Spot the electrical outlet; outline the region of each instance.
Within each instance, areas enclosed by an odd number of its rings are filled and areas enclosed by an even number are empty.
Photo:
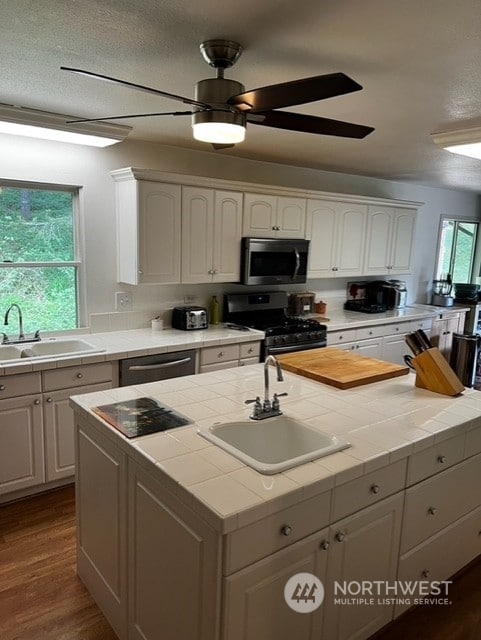
[[[124,292],[115,292],[115,309],[118,311],[131,311],[133,303],[132,295]]]
[[[184,298],[184,304],[191,304],[195,303],[196,299],[196,296],[194,295],[185,295]]]

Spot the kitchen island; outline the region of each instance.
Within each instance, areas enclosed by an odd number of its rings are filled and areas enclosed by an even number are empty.
[[[351,448],[269,477],[258,473],[197,434],[197,427],[246,418],[250,410],[243,402],[263,393],[263,365],[254,365],[150,384],[103,391],[72,398],[76,428],[76,480],[78,527],[78,572],[120,638],[152,640],[292,640],[367,638],[414,603],[404,599],[378,598],[371,603],[335,602],[335,585],[405,581],[443,581],[481,553],[481,500],[478,489],[481,481],[481,399],[479,392],[468,390],[454,399],[414,387],[413,375],[342,391],[292,374],[285,374],[285,383],[272,383],[272,392],[289,392],[281,405],[284,413],[326,432],[349,439]],[[92,412],[94,406],[149,396],[193,419],[193,425],[129,440]],[[290,576],[305,572],[318,576],[326,590],[323,604],[309,614],[298,613],[285,604],[284,587]]]

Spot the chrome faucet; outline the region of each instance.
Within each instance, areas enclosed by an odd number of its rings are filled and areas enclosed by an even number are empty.
[[[264,400],[262,404],[258,395],[254,400],[245,400],[246,404],[254,403],[254,410],[250,417],[251,419],[258,420],[281,415],[279,397],[289,395],[285,392],[280,394],[275,393],[271,402],[269,395],[269,365],[271,362],[275,364],[277,371],[277,381],[281,382],[284,380],[280,363],[273,355],[268,355],[265,360],[264,365]]]
[[[19,322],[19,334],[18,339],[20,340],[24,340],[25,336],[23,330],[23,322],[22,313],[21,309],[19,305],[15,303],[14,303],[10,305],[5,314],[4,321],[4,326],[8,325],[8,320],[10,312],[13,308],[16,308],[18,312]]]
[[[19,335],[17,340],[11,340],[5,332],[2,332],[2,344],[7,344],[23,342],[31,342],[40,341],[39,330],[35,332],[34,336],[31,338],[26,338],[24,334],[23,325],[23,319],[22,312],[20,306],[16,303],[12,303],[5,313],[4,321],[4,325],[7,326],[8,324],[9,316],[11,309],[16,309],[18,313],[19,323]]]

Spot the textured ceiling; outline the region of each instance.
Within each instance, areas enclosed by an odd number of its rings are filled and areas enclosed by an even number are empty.
[[[241,2],[210,0],[0,0],[0,102],[49,111],[88,117],[182,109],[181,103],[60,71],[61,65],[81,68],[192,98],[196,81],[216,74],[201,58],[198,44],[210,38],[226,38],[240,42],[245,50],[237,64],[225,74],[249,89],[310,76],[342,71],[361,84],[363,91],[298,107],[294,111],[375,126],[376,131],[362,141],[281,131],[266,127],[249,126],[245,142],[220,154],[481,192],[481,162],[440,150],[431,142],[430,132],[481,124],[481,2],[477,0],[308,0],[245,0]],[[192,140],[190,117],[153,117],[123,121],[134,128],[128,137],[211,151],[211,146]]]

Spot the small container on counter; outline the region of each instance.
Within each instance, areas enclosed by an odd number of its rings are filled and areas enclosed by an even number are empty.
[[[219,324],[220,320],[220,309],[218,300],[215,294],[212,298],[210,306],[209,311],[210,318],[209,319],[211,324]]]
[[[151,320],[151,323],[152,331],[159,331],[163,330],[163,320],[159,315]]]

